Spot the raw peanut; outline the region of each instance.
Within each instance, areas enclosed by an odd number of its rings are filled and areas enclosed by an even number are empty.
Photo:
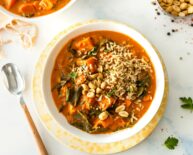
[[[186,3],[181,3],[180,8],[182,10],[184,10],[188,8],[188,4]]]
[[[99,78],[97,81],[97,85],[100,86],[101,86],[101,80]]]
[[[193,6],[189,6],[188,9],[188,13],[191,14],[193,13]]]
[[[160,6],[164,7],[165,5],[165,3],[160,3]]]
[[[174,16],[178,16],[178,13],[174,11],[173,11],[170,13]]]
[[[51,10],[54,6],[54,4],[50,1],[52,0],[41,0],[39,4],[44,10]]]
[[[166,9],[167,12],[172,12],[173,9],[172,6],[168,6]]]
[[[128,117],[129,116],[128,112],[124,111],[122,111],[118,113],[121,117]]]
[[[180,12],[179,15],[181,17],[183,17],[187,15],[183,12]]]
[[[89,82],[89,85],[88,83],[89,88],[94,89],[96,89],[96,87],[93,83]]]
[[[188,15],[188,11],[186,10],[182,12],[186,15],[184,16]]]
[[[93,80],[92,83],[96,86],[98,86],[97,80]]]
[[[180,7],[179,7],[175,5],[172,6],[174,11],[176,12],[180,12],[181,11]]]
[[[83,90],[88,91],[89,87],[85,84],[80,85],[82,86]]]
[[[97,94],[101,93],[103,91],[99,88],[97,88],[96,91]]]
[[[179,6],[181,3],[177,0],[173,2],[174,5]]]
[[[173,2],[173,0],[167,0],[167,3],[172,4]]]
[[[101,73],[99,73],[97,78],[99,79],[103,79],[103,74]]]
[[[90,89],[89,92],[91,92],[95,93],[95,89]]]
[[[115,112],[118,113],[125,110],[125,105],[121,105],[119,106],[115,109]]]
[[[82,90],[82,94],[85,95],[87,94],[87,91],[86,90]]]
[[[93,92],[88,92],[87,95],[87,97],[92,98],[94,98],[95,97],[95,93]]]
[[[89,76],[89,79],[94,79],[99,75],[97,74],[93,74]]]
[[[103,72],[103,67],[100,65],[99,65],[97,70],[99,71],[97,72]]]
[[[105,111],[99,114],[99,119],[102,121],[108,118],[109,115],[107,111]]]
[[[106,82],[102,82],[101,84],[101,88],[104,89],[106,86],[107,85]]]

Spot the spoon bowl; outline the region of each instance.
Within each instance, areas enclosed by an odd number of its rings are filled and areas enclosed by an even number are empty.
[[[9,63],[3,66],[1,71],[4,83],[5,83],[5,85],[11,94],[12,93],[14,95],[21,95],[23,91],[25,88],[25,84],[24,80],[21,75],[16,65],[12,64],[13,63]]]

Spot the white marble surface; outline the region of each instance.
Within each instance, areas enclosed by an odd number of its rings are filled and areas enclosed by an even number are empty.
[[[193,155],[193,125],[192,121],[193,117],[193,113],[180,108],[180,104],[179,97],[184,96],[193,96],[193,32],[193,27],[187,26],[187,24],[181,24],[171,23],[169,17],[161,15],[155,20],[155,6],[152,5],[150,1],[146,0],[78,0],[77,3],[64,13],[58,16],[48,20],[35,21],[39,29],[39,34],[37,42],[33,48],[29,50],[23,49],[18,43],[6,45],[4,48],[6,54],[5,58],[0,60],[0,67],[7,62],[12,62],[18,65],[26,80],[26,89],[24,93],[24,96],[31,113],[50,155],[69,155],[73,154],[80,155],[85,155],[86,153],[73,150],[59,143],[51,136],[49,134],[40,122],[38,118],[33,105],[31,85],[34,67],[39,55],[46,45],[55,35],[66,27],[74,23],[91,19],[106,19],[124,22],[134,27],[145,35],[159,50],[163,58],[166,65],[169,77],[169,96],[168,105],[164,116],[158,126],[150,136],[140,144],[125,152],[119,153],[117,154],[124,155],[132,154],[139,155]],[[2,81],[0,81],[0,123],[0,155],[34,155],[38,154],[34,141],[23,113],[18,103],[17,98],[9,94],[3,86]],[[179,144],[175,150],[168,150],[163,144],[166,138],[171,135],[179,138]],[[183,30],[173,34],[169,37],[165,34],[173,28],[183,28]],[[179,60],[179,57],[183,57],[183,60]],[[187,41],[190,43],[185,43]]]

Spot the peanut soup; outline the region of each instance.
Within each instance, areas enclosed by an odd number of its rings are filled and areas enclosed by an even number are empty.
[[[131,127],[137,123],[147,110],[151,104],[155,93],[156,83],[156,79],[154,69],[150,59],[143,47],[130,37],[117,32],[107,31],[94,31],[76,37],[67,43],[60,52],[56,59],[51,78],[52,95],[59,112],[64,115],[68,122],[75,127],[92,134],[99,134],[115,132],[122,129]]]

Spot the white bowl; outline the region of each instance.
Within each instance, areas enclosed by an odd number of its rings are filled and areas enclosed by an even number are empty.
[[[119,141],[130,137],[134,135],[146,126],[151,120],[154,116],[158,110],[161,104],[164,93],[165,83],[165,77],[163,67],[159,57],[155,50],[149,42],[138,32],[132,28],[120,23],[105,21],[97,21],[81,25],[70,30],[57,42],[49,52],[49,56],[47,58],[44,69],[42,81],[42,90],[45,102],[47,106],[49,111],[55,120],[67,131],[83,140],[91,142],[100,143],[107,143]],[[51,74],[54,66],[55,60],[57,56],[65,44],[70,40],[75,37],[88,32],[93,31],[97,31],[99,30],[106,30],[118,32],[127,35],[132,38],[136,41],[145,49],[151,60],[153,64],[155,69],[156,79],[156,90],[154,98],[149,108],[142,118],[131,128],[127,128],[119,131],[108,134],[90,134],[80,130],[73,126],[69,124],[64,116],[58,112],[51,94],[51,83],[50,85]]]
[[[70,2],[65,5],[65,6],[58,10],[52,13],[46,15],[35,17],[29,18],[18,15],[11,12],[6,9],[2,6],[0,4],[0,12],[10,17],[19,19],[28,20],[32,20],[41,19],[46,17],[50,17],[54,15],[54,16],[61,13],[62,12],[63,12],[67,9],[73,4],[77,1],[75,0],[70,0]]]

